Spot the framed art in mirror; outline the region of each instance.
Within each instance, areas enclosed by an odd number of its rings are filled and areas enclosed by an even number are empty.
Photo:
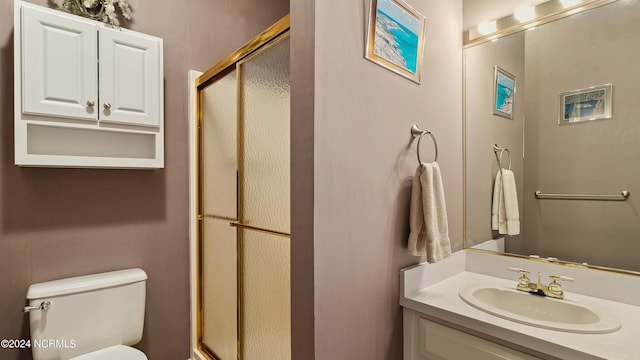
[[[558,122],[560,125],[564,124],[603,119],[610,119],[612,116],[612,84],[607,84],[565,92],[559,94],[559,118]]]
[[[516,80],[515,76],[498,66],[495,66],[494,75],[494,89],[493,114],[507,118],[513,119],[516,85]]]

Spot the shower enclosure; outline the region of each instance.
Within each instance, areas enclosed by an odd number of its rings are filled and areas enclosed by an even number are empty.
[[[197,95],[196,168],[197,188],[197,327],[198,349],[212,359],[223,360],[291,359],[290,294],[290,123],[289,60],[289,20],[287,16],[196,79]]]

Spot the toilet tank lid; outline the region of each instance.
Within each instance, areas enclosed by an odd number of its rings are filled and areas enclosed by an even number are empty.
[[[100,273],[44,282],[30,285],[27,292],[27,299],[37,299],[49,297],[65,295],[89,291],[97,289],[111,287],[147,280],[147,275],[143,269],[136,268]]]

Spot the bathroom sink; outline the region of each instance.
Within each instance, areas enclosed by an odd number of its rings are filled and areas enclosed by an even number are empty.
[[[617,318],[606,311],[593,305],[570,298],[556,299],[528,293],[504,286],[486,285],[470,285],[459,291],[459,296],[468,304],[490,314],[521,323],[537,327],[575,333],[608,333],[617,331],[622,326]]]

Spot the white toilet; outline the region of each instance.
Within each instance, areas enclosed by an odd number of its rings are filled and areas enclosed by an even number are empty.
[[[143,332],[147,275],[142,269],[128,269],[45,282],[31,285],[27,293],[28,306],[24,310],[30,317],[31,348],[34,360],[147,360],[146,354],[129,346],[140,342]]]

